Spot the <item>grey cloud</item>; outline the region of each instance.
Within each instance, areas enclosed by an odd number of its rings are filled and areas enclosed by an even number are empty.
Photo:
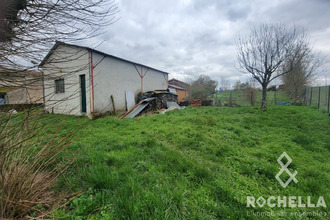
[[[235,1],[229,0],[161,0],[157,1],[149,0],[140,1],[130,0],[119,0],[120,14],[120,20],[109,27],[107,34],[100,36],[92,42],[86,42],[87,46],[96,42],[105,41],[99,50],[118,56],[138,62],[172,73],[171,77],[182,79],[192,76],[196,76],[203,73],[209,75],[219,82],[222,76],[233,80],[248,77],[237,71],[234,66],[236,59],[235,37],[238,32],[246,33],[254,26],[259,26],[260,22],[292,24],[300,25],[307,30],[310,35],[316,37],[318,41],[315,45],[329,55],[330,49],[328,45],[330,37],[329,22],[330,0],[279,0],[275,1],[253,0],[239,0]]]
[[[250,10],[250,6],[249,1],[244,1],[246,2],[235,4],[235,5],[230,7],[227,12],[227,15],[229,19],[230,20],[235,22],[235,21],[247,18],[247,17],[249,14]]]

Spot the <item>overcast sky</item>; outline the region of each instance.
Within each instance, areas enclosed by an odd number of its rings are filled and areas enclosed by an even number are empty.
[[[314,44],[314,49],[321,52],[330,58],[330,0],[217,0],[117,0],[120,12],[116,16],[120,19],[110,26],[106,33],[93,40],[93,42],[105,41],[97,49],[104,52],[140,63],[171,73],[169,77],[185,80],[190,77],[195,78],[202,73],[208,75],[213,79],[219,82],[223,78],[233,82],[239,79],[244,82],[249,75],[237,71],[234,66],[236,59],[235,37],[240,33],[248,33],[252,27],[259,26],[260,22],[273,23],[281,23],[291,26],[295,25],[304,28]],[[327,75],[327,83],[330,84],[330,75],[329,70],[321,77],[323,81]]]

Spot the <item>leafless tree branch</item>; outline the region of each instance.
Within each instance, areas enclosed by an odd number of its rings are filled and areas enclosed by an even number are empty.
[[[267,89],[268,84],[273,80],[286,74],[291,71],[296,63],[296,59],[298,59],[298,55],[302,48],[309,47],[305,32],[295,27],[288,29],[283,24],[275,25],[261,24],[259,28],[253,28],[249,35],[240,35],[237,40],[236,44],[237,50],[237,68],[242,71],[250,73],[254,79],[255,79],[262,85],[262,100],[261,109],[266,109]],[[284,64],[285,62],[288,68],[281,68]]]

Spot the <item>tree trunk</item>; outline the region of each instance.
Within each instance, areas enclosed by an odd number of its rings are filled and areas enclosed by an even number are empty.
[[[259,109],[266,109],[267,103],[267,87],[266,85],[262,85],[262,97],[261,108]]]

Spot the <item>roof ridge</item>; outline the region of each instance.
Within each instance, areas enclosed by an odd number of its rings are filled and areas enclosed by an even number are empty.
[[[60,41],[56,41],[55,45],[53,46],[49,52],[42,61],[39,66],[43,66],[52,53],[59,45],[63,45],[75,47],[82,48],[92,52],[98,53],[104,56],[110,57],[126,62],[133,63],[131,64],[142,66],[151,69],[167,74],[169,74],[169,73],[152,67],[139,63],[135,62],[122,58],[109,54],[106,53],[101,51],[84,46],[76,45],[67,43]]]

